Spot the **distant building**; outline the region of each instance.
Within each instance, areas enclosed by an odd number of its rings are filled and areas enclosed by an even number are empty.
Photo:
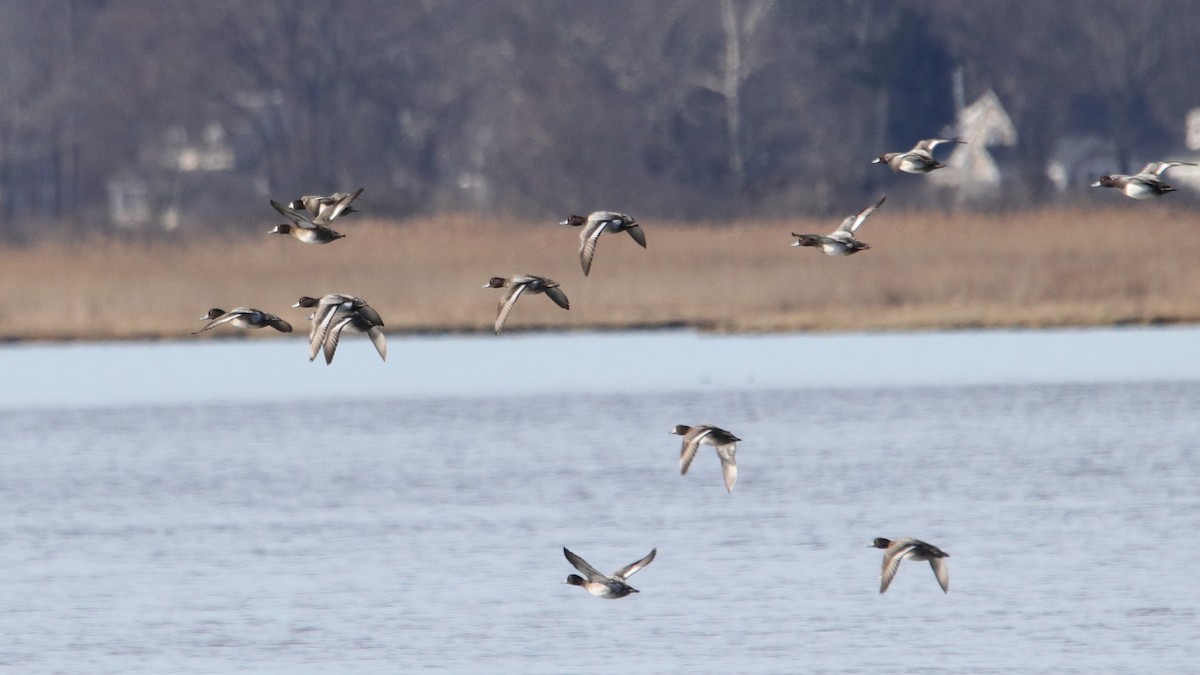
[[[1066,136],[1057,141],[1046,168],[1046,174],[1060,193],[1084,187],[1094,182],[1100,176],[1124,172],[1125,167],[1119,165],[1116,150],[1112,141],[1098,136]],[[1186,188],[1200,192],[1200,169],[1189,167],[1178,167],[1169,174],[1168,182],[1178,188]],[[1187,149],[1194,152],[1200,149],[1200,108],[1190,110],[1185,119],[1185,144]],[[1130,171],[1136,171],[1148,163],[1156,161],[1178,161],[1195,162],[1200,161],[1195,155],[1187,152],[1177,151],[1158,156],[1147,156],[1133,159]]]
[[[127,175],[109,181],[107,185],[110,219],[115,226],[124,229],[140,229],[151,223],[152,213],[150,198],[150,188],[146,181],[135,176]]]
[[[1115,173],[1117,162],[1116,152],[1112,142],[1097,136],[1066,136],[1057,141],[1046,167],[1046,174],[1059,193],[1089,185],[1102,175]]]
[[[235,168],[235,156],[232,146],[227,142],[224,128],[216,122],[207,124],[199,139],[194,141],[188,138],[187,130],[182,127],[172,127],[167,130],[166,155],[165,162],[174,169],[181,172],[210,171],[227,171]]]
[[[930,173],[930,180],[937,184],[956,189],[959,199],[969,200],[987,197],[998,194],[1003,175],[988,147],[1015,145],[1018,137],[1015,127],[994,91],[989,90],[974,102],[962,108],[959,113],[954,137],[967,143],[955,146],[953,151],[945,161],[947,170]]]
[[[197,186],[210,189],[229,181],[237,169],[237,154],[222,125],[213,121],[206,125],[199,134],[190,135],[185,127],[173,126],[167,129],[161,140],[146,145],[142,150],[148,165],[161,167],[161,171],[150,174],[138,174],[126,171],[108,181],[107,188],[110,221],[118,228],[132,230],[154,227],[171,230],[180,226],[185,208],[184,197],[188,187]]]

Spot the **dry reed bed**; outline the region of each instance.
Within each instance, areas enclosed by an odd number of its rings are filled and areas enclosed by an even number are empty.
[[[582,277],[577,256],[578,231],[548,223],[478,221],[467,217],[441,217],[390,223],[348,217],[340,228],[348,238],[326,246],[308,246],[280,236],[198,237],[185,243],[116,241],[48,242],[22,248],[0,248],[0,278],[10,301],[0,305],[0,336],[18,339],[184,337],[201,325],[198,317],[210,307],[253,306],[279,314],[302,329],[304,311],[289,309],[298,296],[345,291],[365,298],[382,313],[390,330],[489,330],[501,291],[481,288],[489,276],[526,272],[558,279],[571,300],[572,310],[566,313],[541,296],[522,298],[505,329],[686,325],[732,331],[903,329],[976,326],[1037,326],[1200,321],[1200,235],[1195,214],[1150,204],[1106,211],[1052,210],[996,215],[880,211],[858,233],[874,248],[849,258],[829,258],[812,249],[791,248],[790,231],[828,233],[839,219],[714,224],[644,223],[650,248],[643,250],[624,234],[602,238],[590,278]]]

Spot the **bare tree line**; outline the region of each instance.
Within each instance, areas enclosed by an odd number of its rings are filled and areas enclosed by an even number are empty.
[[[154,225],[182,223],[193,229],[242,229],[257,218],[268,195],[281,198],[366,185],[365,202],[382,213],[401,215],[451,211],[498,212],[542,217],[595,208],[615,208],[657,217],[717,219],[737,216],[842,211],[895,180],[868,164],[871,157],[939,133],[955,120],[951,73],[960,70],[967,100],[994,89],[1019,130],[1020,141],[1007,155],[1012,202],[1035,204],[1054,198],[1044,179],[1046,161],[1062,138],[1094,136],[1113,144],[1120,169],[1181,147],[1186,112],[1200,104],[1199,22],[1186,1],[982,3],[965,0],[682,0],[577,2],[521,0],[282,0],[248,3],[232,0],[16,0],[0,4],[0,237],[21,240],[41,233],[104,230],[113,226],[113,199],[127,192],[145,202]]]

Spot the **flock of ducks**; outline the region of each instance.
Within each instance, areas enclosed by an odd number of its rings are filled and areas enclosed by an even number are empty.
[[[303,295],[292,307],[310,309],[309,361],[323,352],[326,364],[331,364],[343,331],[367,334],[382,359],[386,360],[387,348],[382,317],[362,299],[350,295],[333,293],[317,298]],[[271,200],[271,206],[290,222],[274,226],[268,233],[288,235],[305,244],[328,244],[346,236],[331,228],[335,220],[358,211],[350,205],[364,191],[361,187],[354,192],[304,196],[284,204]],[[736,445],[741,439],[723,428],[705,424],[692,426],[676,425],[669,433],[681,436],[680,473],[686,475],[701,444],[713,447],[721,463],[725,487],[730,494],[737,480]],[[902,560],[928,561],[943,592],[949,592],[949,574],[945,559],[950,555],[933,544],[909,537],[892,540],[880,537],[868,546],[884,550],[879,593],[886,593]],[[587,216],[571,215],[559,224],[580,228],[579,258],[584,276],[589,276],[601,234],[625,232],[643,249],[648,245],[640,224],[626,214],[599,210]],[[583,576],[572,574],[562,583],[580,586],[594,596],[613,600],[639,592],[628,584],[627,579],[654,561],[658,549],[609,575],[602,574],[581,557],[564,547],[563,552],[568,562]],[[493,330],[498,334],[521,296],[544,294],[559,307],[569,310],[569,299],[556,281],[531,274],[516,274],[510,277],[493,277],[482,287],[507,289],[499,301]],[[794,234],[796,247],[816,247],[828,256],[848,256],[871,247],[854,236],[860,227],[885,201],[886,197],[848,217],[830,235]],[[1175,166],[1197,166],[1187,161],[1152,162],[1135,175],[1108,175],[1100,177],[1091,187],[1111,187],[1136,200],[1150,199],[1176,190],[1161,179],[1164,173]],[[925,174],[946,166],[933,157],[933,149],[942,144],[964,144],[964,140],[935,138],[920,140],[910,151],[883,153],[871,163],[886,164],[894,173]],[[273,328],[281,332],[293,332],[291,324],[277,316],[257,309],[240,307],[227,311],[215,307],[200,318],[208,322],[193,335],[225,325],[246,329]]]

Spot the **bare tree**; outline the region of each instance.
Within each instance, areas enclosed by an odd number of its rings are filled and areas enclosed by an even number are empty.
[[[1148,1],[1134,6],[1119,4],[1094,5],[1090,3],[1077,2],[1072,6],[1088,51],[1092,58],[1080,65],[1107,113],[1099,119],[1113,138],[1120,168],[1130,171],[1135,170],[1134,148],[1145,145],[1155,134],[1155,121],[1150,117],[1151,93],[1169,71],[1171,44],[1163,39],[1178,16],[1179,4]],[[1194,54],[1180,54],[1184,59],[1193,60]],[[1178,125],[1182,116],[1171,121]]]
[[[742,88],[752,69],[752,62],[748,53],[749,46],[760,24],[775,4],[775,0],[744,0],[736,6],[734,0],[720,0],[721,17],[724,40],[724,57],[719,78],[709,86],[720,93],[725,100],[726,112],[726,123],[730,153],[730,170],[734,190],[740,194],[745,188],[745,164],[742,134]]]
[[[4,51],[0,71],[0,88],[3,92],[4,107],[0,109],[0,194],[3,200],[0,209],[5,227],[11,236],[33,214],[56,221],[72,221],[78,216],[80,203],[80,92],[77,63],[77,49],[84,23],[90,13],[74,0],[61,0],[53,3],[6,3],[0,7],[0,49]]]
[[[1184,0],[1148,0],[1134,9],[1116,1],[1041,3],[1015,12],[1005,5],[951,0],[840,0],[822,3],[789,3],[772,0],[608,0],[603,3],[513,1],[268,0],[264,2],[164,0],[15,0],[0,5],[0,224],[11,238],[21,222],[102,223],[108,185],[125,180],[147,184],[159,208],[171,206],[205,227],[242,227],[236,215],[213,213],[214,193],[250,212],[261,212],[265,196],[368,186],[364,203],[388,213],[472,210],[561,216],[564,210],[610,208],[680,218],[838,210],[892,177],[869,170],[870,157],[940,131],[954,119],[949,72],[960,68],[968,96],[994,88],[1020,132],[1021,143],[1007,153],[1032,200],[1046,198],[1043,166],[1062,138],[1081,133],[1110,139],[1126,166],[1175,146],[1200,64],[1189,52],[1200,33]],[[236,159],[206,171],[191,170],[179,151],[205,142],[219,136]]]

